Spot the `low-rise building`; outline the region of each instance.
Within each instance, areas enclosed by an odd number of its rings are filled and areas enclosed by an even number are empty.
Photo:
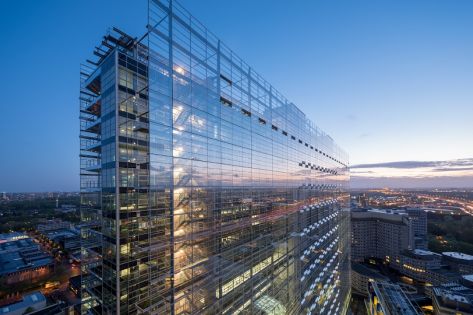
[[[460,283],[465,286],[469,288],[473,289],[473,274],[468,274],[470,275],[463,275],[460,280]]]
[[[417,309],[416,309],[399,285],[383,282],[372,281],[369,286],[369,299],[367,305],[367,312],[371,315],[419,315],[422,313]]]
[[[72,252],[80,249],[81,244],[80,235],[79,231],[72,229],[61,229],[52,231],[46,233],[46,237],[50,240],[59,245],[65,250]]]
[[[465,315],[473,315],[473,290],[457,284],[451,283],[433,287],[432,292],[432,296],[433,310],[435,315],[456,315],[460,314]]]
[[[418,249],[410,250],[403,251],[400,255],[400,260],[399,264],[392,265],[396,269],[403,274],[418,281],[425,282],[431,282],[430,275],[432,270],[437,270],[441,268],[442,255],[430,251]]]
[[[0,307],[0,314],[5,315],[20,315],[25,314],[26,310],[33,311],[37,311],[42,309],[46,307],[47,303],[46,298],[41,292],[32,292],[34,293],[27,294],[20,300],[14,303]]]
[[[43,222],[37,225],[37,230],[42,233],[45,234],[46,232],[63,229],[67,229],[71,228],[71,223],[66,221],[63,221],[59,219],[54,219],[52,220],[46,220]]]
[[[77,211],[77,207],[74,205],[66,204],[62,204],[61,207],[57,208],[56,207],[56,211],[58,211],[64,213],[70,213],[75,212]]]
[[[472,274],[473,272],[473,256],[464,253],[458,252],[442,252],[443,259],[445,263],[449,265],[454,270],[463,275],[464,274]]]
[[[442,255],[431,251],[418,249],[413,250],[407,250],[402,252],[399,259],[399,264],[392,264],[391,266],[402,274],[414,280],[421,282],[425,282],[428,286],[434,285],[439,285],[444,283],[459,282],[460,274],[449,266],[444,264]]]
[[[7,284],[11,284],[28,280],[39,278],[49,273],[54,267],[54,260],[49,254],[41,250],[39,245],[35,243],[30,237],[26,238],[20,238],[15,240],[7,241],[0,243],[0,277],[4,278]]]
[[[360,263],[352,263],[352,268],[351,273],[352,277],[351,279],[352,289],[352,293],[360,295],[364,297],[368,297],[369,293],[369,283],[372,281],[381,281],[385,282],[389,280],[388,278],[381,274],[376,270],[365,265]]]

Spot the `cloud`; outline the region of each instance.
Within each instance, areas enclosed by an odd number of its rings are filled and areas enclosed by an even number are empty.
[[[396,178],[392,177],[365,177],[351,176],[350,186],[352,189],[379,188],[383,187],[394,188],[473,188],[473,176],[464,176],[462,177],[450,176],[423,178],[401,177]]]
[[[398,188],[433,187],[451,188],[456,187],[473,187],[473,158],[462,159],[439,161],[406,161],[375,163],[355,165],[351,167],[351,185],[355,188],[394,187]]]
[[[442,169],[446,167],[465,166],[469,166],[473,167],[473,158],[467,159],[462,159],[443,161],[405,161],[389,162],[366,164],[360,164],[349,167],[352,169],[371,168],[388,168],[411,169],[416,168],[435,167],[438,169]]]
[[[473,171],[473,166],[471,167],[462,167],[444,168],[436,168],[431,171],[437,172],[454,171]]]

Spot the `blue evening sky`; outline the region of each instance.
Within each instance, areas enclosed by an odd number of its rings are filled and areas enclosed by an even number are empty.
[[[215,0],[180,0],[182,4],[274,86],[300,107],[307,115],[349,152],[351,165],[397,161],[439,161],[473,157],[473,0],[441,1],[415,1],[409,0],[387,1],[351,1]],[[2,0],[0,4],[0,27],[2,71],[0,89],[2,95],[0,125],[2,144],[0,158],[0,191],[24,191],[77,190],[79,169],[78,110],[79,64],[92,55],[93,47],[98,44],[108,27],[117,26],[137,37],[145,31],[147,0],[22,1]]]

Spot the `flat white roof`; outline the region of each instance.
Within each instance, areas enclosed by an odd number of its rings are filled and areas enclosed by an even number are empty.
[[[473,256],[464,253],[458,252],[442,252],[442,256],[443,255],[454,258],[458,259],[467,260],[473,260]]]
[[[367,212],[378,213],[388,214],[401,215],[407,215],[404,210],[394,209],[385,209],[371,208],[373,209],[368,209]]]
[[[419,249],[415,249],[413,250],[414,254],[419,255],[440,255],[436,253],[431,251]]]

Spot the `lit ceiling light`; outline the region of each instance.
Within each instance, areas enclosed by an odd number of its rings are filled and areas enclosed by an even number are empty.
[[[178,65],[174,67],[174,71],[182,75],[186,74],[185,73],[185,69],[180,66],[178,66]]]

